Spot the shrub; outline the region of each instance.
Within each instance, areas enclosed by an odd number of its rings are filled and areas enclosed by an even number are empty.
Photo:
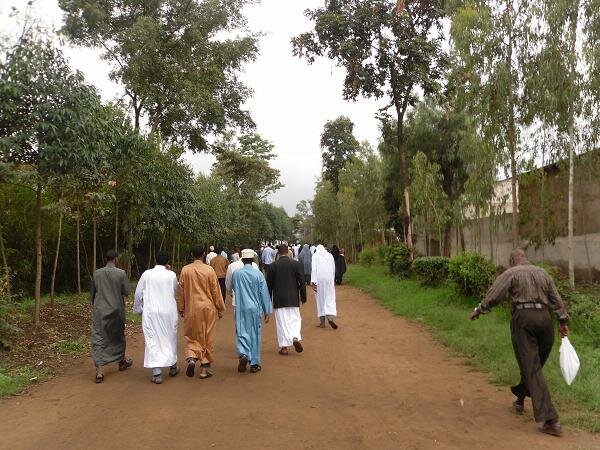
[[[20,329],[11,323],[10,313],[12,309],[11,296],[9,292],[9,279],[7,276],[0,274],[0,348],[10,349],[12,340],[19,334]]]
[[[381,265],[385,264],[386,261],[389,253],[390,247],[389,245],[385,244],[384,244],[377,247],[377,258],[376,263]]]
[[[423,257],[415,258],[411,268],[412,272],[422,284],[427,285],[434,286],[439,284],[446,280],[448,276],[448,269],[449,259],[441,256],[432,256],[428,257]]]
[[[410,274],[411,261],[409,247],[405,244],[402,244],[390,247],[386,259],[386,264],[391,274],[401,277],[408,277]]]
[[[370,266],[374,264],[376,262],[377,254],[376,250],[371,248],[366,248],[360,252],[359,257],[359,263],[364,266]]]
[[[450,259],[448,266],[448,273],[449,279],[455,283],[461,293],[467,296],[476,297],[483,297],[489,287],[493,283],[496,270],[495,265],[489,260],[480,254],[473,252],[463,252]]]

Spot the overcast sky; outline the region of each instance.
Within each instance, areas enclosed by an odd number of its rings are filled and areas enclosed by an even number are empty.
[[[260,42],[260,54],[255,62],[247,66],[242,78],[246,84],[254,90],[254,95],[247,105],[256,124],[259,133],[274,144],[277,157],[273,164],[281,173],[281,181],[286,186],[271,196],[269,200],[276,205],[285,207],[290,215],[294,213],[296,204],[301,200],[313,198],[315,182],[321,172],[321,160],[319,140],[325,122],[342,114],[350,117],[355,124],[355,135],[360,141],[366,140],[375,146],[378,138],[378,122],[374,117],[381,104],[371,100],[362,100],[358,102],[345,102],[342,97],[343,70],[334,66],[329,60],[321,59],[311,66],[305,61],[292,56],[290,38],[310,29],[311,25],[302,12],[306,9],[323,5],[323,0],[263,0],[260,4],[248,7],[247,14],[251,30],[265,33]],[[122,95],[122,89],[108,79],[109,66],[100,59],[100,52],[95,50],[65,47],[65,53],[70,59],[73,67],[83,72],[89,81],[99,89],[104,99],[109,100]],[[57,29],[61,26],[63,16],[56,0],[36,0],[34,4],[34,16],[50,27]],[[17,19],[9,17],[13,6],[22,11],[26,10],[27,0],[0,0],[0,28],[4,33],[17,34],[19,27]],[[196,171],[209,172],[214,160],[212,156],[188,154],[186,158]]]

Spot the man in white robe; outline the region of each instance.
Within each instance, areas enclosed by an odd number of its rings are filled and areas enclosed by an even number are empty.
[[[206,255],[206,264],[209,265],[212,259],[217,256],[217,253],[215,252],[215,248],[214,246],[210,246],[209,250],[211,251]]]
[[[335,280],[335,264],[333,256],[325,249],[323,245],[318,245],[312,258],[311,277],[311,283],[316,295],[317,311],[320,322],[319,327],[324,329],[326,320],[334,330],[339,326],[332,320],[337,316],[336,303]]]
[[[177,362],[177,338],[178,316],[176,297],[178,282],[176,274],[165,267],[168,262],[168,255],[161,251],[156,256],[157,265],[152,269],[145,271],[142,275],[137,285],[134,300],[134,311],[142,314],[142,327],[144,335],[145,345],[144,367],[152,369],[152,382],[156,384],[162,384],[162,367],[170,367],[168,374],[172,377],[179,373]]]

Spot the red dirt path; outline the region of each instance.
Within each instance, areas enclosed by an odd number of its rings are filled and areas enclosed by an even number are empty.
[[[93,384],[93,366],[89,358],[57,378],[31,390],[27,394],[0,402],[0,449],[152,449],[157,448],[334,449],[600,449],[600,436],[567,429],[562,439],[541,435],[532,421],[513,416],[509,408],[511,397],[507,390],[490,385],[484,374],[473,371],[432,340],[428,332],[392,314],[366,295],[350,287],[338,289],[339,331],[316,329],[314,299],[303,307],[305,352],[284,357],[277,354],[274,322],[265,326],[263,340],[263,371],[258,374],[237,374],[231,311],[219,323],[214,377],[208,380],[188,379],[183,373],[159,386],[151,384],[149,370],[143,368],[143,338],[139,335],[129,339],[129,354],[135,359],[134,368],[121,374],[113,367],[107,371],[105,384]]]

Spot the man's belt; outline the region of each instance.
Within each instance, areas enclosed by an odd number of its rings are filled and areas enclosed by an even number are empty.
[[[526,309],[543,309],[547,306],[543,304],[535,302],[530,302],[526,303],[519,303],[515,305],[515,309],[517,310]]]

